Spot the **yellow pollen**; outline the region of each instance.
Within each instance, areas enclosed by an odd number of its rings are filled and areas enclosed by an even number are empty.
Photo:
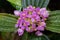
[[[29,28],[31,29],[33,27],[30,26]]]
[[[28,21],[28,18],[25,18],[26,21]]]
[[[40,25],[43,25],[45,23],[41,22]]]
[[[32,22],[29,23],[32,24]]]
[[[30,18],[27,20],[31,23],[29,24],[32,24],[32,22]]]
[[[30,16],[32,13],[30,10],[29,12]]]
[[[44,20],[47,20],[45,17]]]

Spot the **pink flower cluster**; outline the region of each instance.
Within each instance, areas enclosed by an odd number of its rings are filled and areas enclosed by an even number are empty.
[[[22,36],[25,30],[26,31],[30,33],[33,32],[36,32],[34,33],[38,36],[41,36],[42,34],[42,30],[43,32],[46,26],[45,20],[46,20],[49,15],[48,10],[47,12],[46,8],[41,8],[37,7],[39,8],[32,7],[31,5],[29,6],[28,7],[23,9],[23,11],[19,11],[15,10],[14,13],[16,16],[19,16],[19,18],[16,25],[14,26],[19,29],[17,30],[20,37],[21,36]]]

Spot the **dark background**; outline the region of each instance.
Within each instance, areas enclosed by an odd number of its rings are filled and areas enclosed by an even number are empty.
[[[10,3],[5,0],[0,0],[0,12],[12,13],[13,13],[13,12],[15,9]],[[54,10],[60,10],[60,1],[58,0],[50,0],[49,5],[48,3],[48,8],[53,11]]]

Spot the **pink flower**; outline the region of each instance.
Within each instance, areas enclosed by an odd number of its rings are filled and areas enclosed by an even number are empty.
[[[38,6],[38,8],[35,8],[30,5],[31,6],[26,7],[28,8],[23,9],[23,11],[14,11],[15,15],[18,16],[19,16],[19,18],[16,25],[15,26],[17,29],[18,27],[18,32],[19,36],[22,36],[24,32],[24,30],[28,32],[37,32],[35,33],[37,36],[41,36],[42,34],[43,33],[39,31],[44,31],[44,30],[46,26],[45,18],[46,20],[49,15],[48,10],[47,12],[46,8],[41,8],[41,10]]]
[[[27,7],[28,11],[32,11],[30,12],[34,11],[34,9],[31,5]]]
[[[21,36],[22,36],[24,32],[25,31],[19,28],[17,31],[18,31],[18,35]]]
[[[50,15],[49,14],[47,10],[45,9],[47,8],[41,8],[40,11],[41,15],[46,18]]]
[[[35,33],[37,36],[42,36],[43,35],[42,32],[38,31]]]
[[[26,31],[29,32],[33,32],[33,29],[32,29],[28,27],[26,27]]]
[[[40,26],[39,26],[35,29],[42,31],[44,31],[44,27]]]
[[[33,18],[31,18],[31,21],[34,22],[36,20]]]
[[[45,22],[41,22],[41,26],[46,27],[46,23]]]
[[[38,14],[35,19],[37,20],[35,21],[41,21],[40,16]]]
[[[36,12],[39,12],[40,10],[39,6],[37,9],[36,7]]]
[[[20,11],[16,10],[15,9],[14,13],[17,17],[18,16],[20,15]]]

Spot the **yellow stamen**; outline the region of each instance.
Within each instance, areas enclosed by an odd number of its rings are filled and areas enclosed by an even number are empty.
[[[29,28],[31,29],[33,27],[30,26]]]
[[[29,12],[30,16],[32,13],[30,10]]]
[[[45,17],[44,20],[47,20]]]
[[[28,18],[25,18],[26,21],[28,21]]]

